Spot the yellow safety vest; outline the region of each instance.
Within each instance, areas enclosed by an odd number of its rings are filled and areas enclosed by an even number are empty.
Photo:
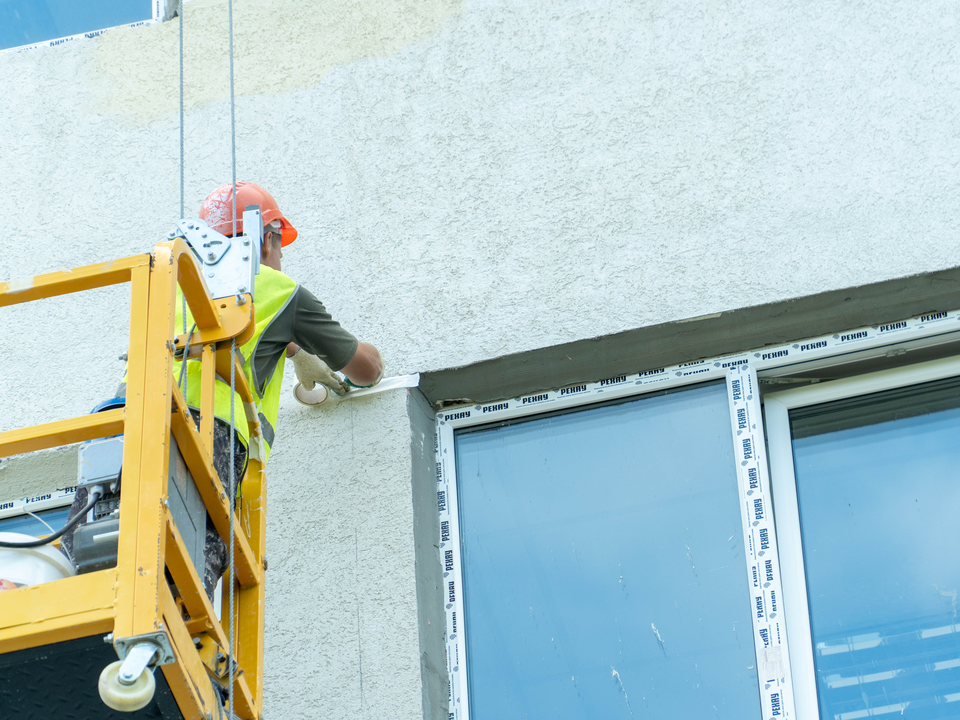
[[[298,287],[298,283],[283,273],[261,264],[260,271],[255,280],[255,331],[248,341],[237,349],[241,356],[243,371],[255,397],[255,410],[259,417],[265,445],[262,461],[266,463],[273,441],[278,416],[281,388],[286,355],[282,353],[271,375],[265,378],[255,377],[256,373],[253,360],[260,338],[290,301]],[[187,384],[186,401],[189,406],[200,409],[201,363],[196,359],[187,360],[186,380]],[[218,374],[215,389],[215,415],[230,423],[230,377],[221,378]],[[238,434],[249,448],[250,444],[244,405],[239,394],[235,394],[234,417]],[[175,330],[179,335],[183,330],[181,294],[177,290]],[[180,379],[181,362],[174,361],[174,383]],[[187,307],[187,332],[193,326],[193,319]],[[251,454],[256,457],[257,449],[251,447]]]

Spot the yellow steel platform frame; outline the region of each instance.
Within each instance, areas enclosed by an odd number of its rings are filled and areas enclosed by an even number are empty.
[[[235,565],[224,579],[223,623],[219,622],[166,503],[170,437],[174,437],[217,531],[229,543],[230,501],[212,465],[215,374],[230,378],[231,338],[236,338],[238,347],[254,330],[254,306],[249,294],[242,305],[233,298],[212,300],[207,293],[192,251],[182,238],[158,244],[151,253],[0,284],[0,307],[126,282],[131,284],[130,328],[126,407],[0,433],[0,458],[120,434],[125,435],[117,567],[0,593],[0,654],[111,632],[114,645],[147,634],[165,632],[176,659],[160,668],[186,720],[220,718],[222,707],[210,679],[226,688],[225,662],[216,658],[218,650],[235,657],[234,713],[245,720],[260,720],[262,708],[264,628],[264,572],[266,480],[256,449],[261,434],[256,414],[237,407],[237,422],[248,422],[252,449],[235,508]],[[189,343],[201,358],[201,424],[198,432],[173,376],[174,350],[185,346],[186,336],[176,337],[174,322],[178,283],[198,326]],[[235,583],[234,648],[229,648],[227,587],[231,579]],[[254,398],[238,363],[235,384],[249,411]],[[168,570],[180,595],[176,600],[164,575]]]

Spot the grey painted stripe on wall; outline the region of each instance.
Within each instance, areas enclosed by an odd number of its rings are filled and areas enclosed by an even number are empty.
[[[415,555],[415,571],[422,684],[421,688],[423,715],[424,720],[447,720],[449,711],[449,673],[446,661],[445,623],[442,566],[437,540],[441,536],[436,501],[436,416],[422,394],[415,388],[408,393],[407,407],[411,431],[411,460]]]
[[[960,306],[960,266],[946,270],[910,276],[705,316],[631,330],[599,338],[593,338],[496,358],[462,367],[421,373],[420,390],[431,403],[464,400],[481,403],[626,373],[631,373],[798,339],[842,331],[854,327],[886,323],[935,311],[945,311]]]

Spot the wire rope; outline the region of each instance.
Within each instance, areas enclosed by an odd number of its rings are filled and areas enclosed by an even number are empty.
[[[230,473],[231,487],[230,542],[229,554],[230,560],[230,632],[229,679],[228,692],[230,717],[234,718],[234,693],[235,649],[234,645],[235,609],[234,602],[235,580],[234,572],[235,534],[234,518],[235,512],[235,466],[233,456],[236,433],[235,418],[235,362],[236,340],[234,337],[231,341],[231,418]],[[235,109],[234,58],[233,1],[228,0],[229,58],[230,84],[230,101],[232,208],[233,237],[237,236],[237,204]]]
[[[236,417],[235,398],[236,376],[236,338],[231,338],[230,402],[230,462],[229,480],[231,496],[230,503],[231,509],[229,523],[229,611],[228,698],[230,718],[234,718],[235,634],[235,526],[236,468],[233,455],[236,441]],[[231,168],[233,237],[237,235],[237,204],[235,106],[233,9],[233,0],[228,1],[230,99]],[[184,218],[185,154],[184,145],[184,77],[183,24],[183,0],[180,0],[179,16],[179,126],[180,156],[179,160],[180,200],[180,220]],[[184,398],[186,398],[187,375],[186,370],[189,354],[189,344],[193,329],[187,337],[179,380]],[[181,306],[184,335],[187,331],[187,306],[185,297],[181,290]]]
[[[180,0],[178,11],[179,39],[179,139],[180,143],[179,172],[180,187],[179,220],[184,219],[184,189],[185,183],[184,178],[185,174],[184,169],[185,164],[184,155],[184,69],[183,30],[184,0]],[[187,328],[187,306],[185,296],[181,290],[181,310],[183,326],[183,333],[186,334]],[[185,353],[182,363],[180,383],[182,395],[186,398],[186,376],[182,369],[186,367],[187,357]]]
[[[229,618],[228,691],[229,717],[234,718],[235,634],[235,524],[236,468],[233,455],[236,441],[236,419],[235,398],[236,376],[236,338],[231,340],[230,375],[230,464],[229,479],[231,498],[231,508],[229,524]],[[233,1],[228,1],[230,96],[231,174],[232,194],[232,236],[237,236],[237,205],[235,105],[233,12]],[[179,17],[180,107],[180,218],[184,216],[184,105],[183,92],[184,88],[183,57],[183,0],[181,0]],[[186,398],[186,376],[185,370],[190,346],[185,349],[180,378],[183,393]],[[186,334],[186,298],[182,295],[183,330]]]
[[[181,360],[181,365],[178,380],[178,384],[181,389],[181,393],[186,401],[186,396],[187,378],[186,373],[187,365],[187,361],[189,357],[190,343],[193,333],[196,328],[196,323],[194,323],[191,328],[190,332],[186,339],[184,351]],[[186,324],[184,321],[184,333],[186,333]]]
[[[230,648],[228,665],[229,671],[228,692],[230,717],[234,718],[234,696],[235,648],[234,642],[235,622],[235,523],[236,471],[236,464],[234,460],[234,448],[236,440],[235,412],[236,356],[236,338],[231,339],[230,378],[231,401],[230,408],[230,456],[229,460],[230,468],[229,474],[230,482],[230,505],[231,509],[229,527],[230,544],[229,549],[229,588]]]
[[[41,523],[52,533],[56,532],[49,524],[38,515],[28,510],[24,509],[24,513]]]
[[[184,12],[183,7],[184,0],[180,0],[178,12],[179,26],[179,109],[180,119],[179,128],[180,150],[180,207],[179,218],[184,218],[184,63],[183,40],[183,16]]]
[[[234,44],[233,21],[233,0],[228,0],[229,52],[230,98],[231,155],[232,175],[233,237],[237,235],[237,224],[236,213],[237,209],[236,194],[236,153],[235,130],[235,98],[234,75]]]

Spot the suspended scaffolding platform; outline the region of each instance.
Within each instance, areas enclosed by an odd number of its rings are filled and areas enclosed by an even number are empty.
[[[260,233],[226,239],[198,221],[185,221],[150,253],[0,284],[0,307],[122,283],[130,283],[130,325],[126,405],[93,414],[0,433],[0,457],[122,435],[122,481],[115,566],[0,593],[0,705],[6,718],[165,718],[212,720],[229,717],[228,706],[243,720],[261,719],[263,682],[266,479],[262,468],[262,438],[252,394],[234,350],[254,332],[253,277],[257,270],[262,227],[255,206],[245,213],[245,228],[261,228]],[[244,406],[236,412],[250,437],[247,469],[239,485],[235,512],[213,464],[215,376],[233,378]],[[234,563],[223,579],[223,602],[219,615],[207,596],[202,579],[203,559],[187,541],[197,530],[183,526],[183,514],[175,508],[185,465],[205,514],[227,544],[235,530]],[[202,363],[199,430],[174,377],[174,357],[185,349]],[[197,326],[191,333],[178,335],[174,327],[179,287]],[[228,596],[231,583],[235,600],[232,615]]]

